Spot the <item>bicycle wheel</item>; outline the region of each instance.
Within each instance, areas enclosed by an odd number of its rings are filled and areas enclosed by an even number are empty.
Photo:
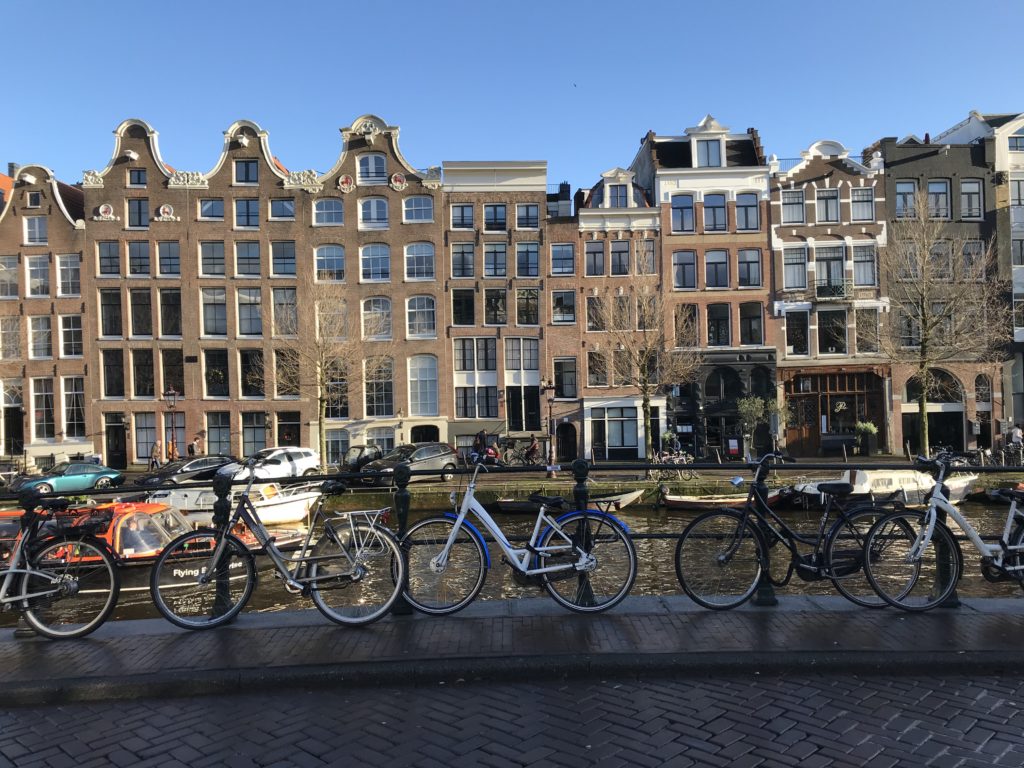
[[[560,560],[579,561],[579,549],[593,557],[589,570],[569,570],[541,574],[542,583],[549,594],[556,602],[573,611],[585,613],[597,613],[612,608],[627,596],[634,583],[637,572],[637,555],[632,540],[621,526],[609,519],[582,512],[575,512],[559,520],[560,531],[571,540],[574,548],[571,554],[553,556],[539,561],[546,567],[554,565]],[[564,541],[556,528],[549,527],[539,540],[538,548],[557,546]]]
[[[871,586],[864,569],[864,546],[869,532],[874,523],[891,511],[883,508],[867,508],[847,513],[847,520],[839,518],[828,533],[823,549],[827,571],[836,590],[847,599],[862,607],[883,607],[887,604]]]
[[[683,480],[690,481],[697,479],[699,477],[698,473],[694,469],[686,468],[680,471]]]
[[[185,629],[208,629],[228,623],[242,610],[255,588],[256,574],[254,559],[242,542],[232,535],[210,530],[198,530],[182,535],[167,545],[152,568],[150,586],[151,596],[159,612],[170,622]],[[218,563],[211,562],[221,536],[225,537],[224,548]]]
[[[698,604],[708,609],[723,610],[738,607],[752,596],[760,579],[766,550],[761,534],[738,511],[722,509],[703,514],[691,522],[683,532],[676,547],[675,560],[677,578],[686,594]]]
[[[30,571],[22,581],[23,615],[29,626],[38,633],[52,639],[78,638],[86,635],[98,628],[110,615],[116,605],[121,581],[110,552],[101,542],[80,538],[64,537],[43,542],[40,548],[29,557]]]
[[[311,596],[316,607],[330,620],[343,625],[363,625],[378,620],[389,611],[400,594],[405,576],[405,562],[399,545],[393,534],[383,527],[358,523],[351,527],[346,523],[326,529],[313,551],[316,558],[310,566]]]
[[[936,523],[931,539],[918,557],[910,558],[911,553],[922,532],[925,515],[919,512],[901,511],[883,517],[874,524],[868,534],[865,545],[865,569],[868,580],[879,596],[889,604],[908,611],[925,611],[941,605],[954,591],[960,574],[961,564],[957,545],[948,527],[941,523]]]
[[[437,615],[454,613],[466,607],[481,592],[486,576],[486,558],[483,544],[463,525],[457,531],[445,565],[439,569],[432,561],[440,554],[448,540],[456,521],[448,518],[428,518],[413,525],[403,538],[401,544],[406,557],[407,569],[407,586],[403,596],[416,609],[426,614]]]

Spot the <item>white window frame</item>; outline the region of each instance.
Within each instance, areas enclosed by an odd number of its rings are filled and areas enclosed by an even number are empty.
[[[342,200],[338,198],[328,197],[317,199],[313,201],[313,227],[332,227],[344,225],[344,204]],[[318,221],[318,218],[321,214],[317,207],[322,203],[329,203],[337,203],[340,211],[341,220],[336,222],[326,222]],[[324,215],[328,215],[335,216],[333,211],[329,213],[324,211]]]
[[[358,186],[373,186],[386,185],[388,181],[387,164],[387,159],[384,153],[371,152],[359,155],[357,159],[357,171],[356,178]],[[382,170],[378,170],[374,167],[379,165]]]
[[[289,198],[270,198],[268,206],[268,221],[295,221],[296,215],[296,201],[294,197]],[[284,202],[291,202],[292,210],[291,215],[281,216],[275,216],[273,212],[275,203],[281,203]]]
[[[402,205],[402,219],[403,223],[433,223],[434,219],[434,199],[429,195],[414,195],[404,199]],[[429,217],[425,218],[409,218],[410,204],[415,201],[425,201],[429,201]]]
[[[48,216],[24,216],[23,244],[27,246],[42,246],[48,244]],[[40,228],[42,231],[42,239],[32,239],[38,238]]]
[[[52,292],[52,288],[50,276],[50,259],[49,255],[30,255],[25,257],[26,298],[33,298],[50,297]],[[41,263],[45,265],[45,292],[37,292],[33,284],[33,280],[32,275],[34,266],[37,267]]]
[[[806,196],[803,189],[784,189],[780,191],[780,203],[781,211],[780,216],[782,224],[798,224],[802,225],[806,223]],[[794,201],[787,204],[786,195],[794,196],[799,195],[800,199],[799,207],[800,211],[800,216],[799,220],[793,219],[787,219],[787,205],[793,207],[797,205]]]
[[[225,217],[224,211],[225,211],[224,198],[201,198],[198,200],[197,219],[199,221],[224,221]],[[203,216],[203,202],[213,202],[218,200],[221,204],[221,214],[219,217],[215,216]]]
[[[53,328],[52,317],[48,315],[36,315],[28,317],[28,359],[33,360],[48,360],[53,359]],[[49,334],[49,353],[44,355],[36,355],[35,350],[36,335],[41,333]],[[39,321],[46,320],[46,329],[41,328],[37,329],[35,321]]]
[[[80,314],[58,315],[59,339],[59,357],[62,359],[80,359],[84,357],[84,329],[83,316]],[[73,331],[76,329],[69,329],[65,328],[65,321],[78,319],[78,337],[79,345],[83,351],[78,354],[68,354],[65,349],[65,332],[69,330]]]
[[[315,247],[314,252],[314,263],[315,281],[319,283],[344,283],[347,269],[346,256],[345,249],[343,245],[335,243],[325,243]],[[321,254],[320,251],[326,248],[333,248],[340,249],[341,267],[342,276],[339,278],[333,277],[327,278],[321,277],[322,269],[320,265]],[[325,255],[324,258],[338,259],[338,254],[334,254],[329,257]]]
[[[391,281],[391,257],[390,248],[387,244],[379,243],[369,243],[359,247],[359,283],[387,283]],[[364,277],[364,261],[367,257],[367,250],[372,248],[381,248],[386,251],[385,255],[369,257],[375,260],[386,258],[387,270],[385,275],[381,277]]]
[[[873,187],[852,187],[850,196],[851,216],[851,222],[875,221],[875,196]],[[858,217],[856,214],[858,205],[868,205],[870,209],[869,215],[865,217]],[[854,195],[859,192],[867,192],[870,196],[870,200],[864,201],[855,200]]]
[[[437,303],[433,296],[425,295],[408,296],[405,303],[406,325],[406,339],[437,339]],[[431,331],[423,332],[414,332],[412,329],[413,312],[422,313],[430,313],[433,319]],[[425,300],[431,303],[429,307],[419,308],[415,309],[411,306],[413,302],[418,300]]]
[[[422,242],[410,243],[405,246],[404,251],[404,266],[405,272],[404,279],[408,282],[431,282],[436,281],[437,272],[436,249],[432,243],[424,241]],[[430,274],[425,276],[410,275],[410,256],[414,259],[425,259],[427,254],[412,254],[410,249],[426,246],[430,248]]]
[[[259,182],[259,161],[255,158],[240,158],[233,161],[232,170],[232,182],[231,186],[236,186],[251,187],[258,186]],[[244,164],[247,166],[251,165],[255,167],[256,171],[256,181],[238,181],[238,168]]]
[[[375,230],[389,230],[389,207],[387,197],[368,197],[359,200],[358,230],[362,231]],[[368,212],[373,221],[367,221]],[[383,218],[379,215],[383,210]]]
[[[840,198],[840,190],[837,188],[820,188],[815,190],[815,222],[818,224],[839,224],[841,221]],[[823,218],[823,210],[827,214],[829,206],[827,203],[822,207],[822,201],[834,201],[835,211],[835,218]]]

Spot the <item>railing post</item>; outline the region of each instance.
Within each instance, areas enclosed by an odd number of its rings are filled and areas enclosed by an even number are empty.
[[[212,485],[216,500],[213,506],[212,524],[215,529],[225,528],[230,520],[233,474],[226,472],[222,473],[218,472],[214,477]],[[229,610],[234,602],[230,593],[230,559],[223,563],[219,563],[216,567],[216,586],[214,604],[212,609],[213,615],[219,615]]]
[[[396,487],[394,498],[394,503],[398,527],[397,535],[400,540],[404,537],[407,531],[411,497],[408,487],[411,477],[411,470],[408,464],[398,464],[394,470],[393,477]],[[401,593],[391,609],[392,615],[408,615],[412,614],[412,608]],[[407,587],[408,575],[406,571],[405,578],[406,582],[402,586],[403,594]]]
[[[589,465],[587,461],[583,459],[577,459],[572,462],[571,467],[576,484],[573,490],[574,499],[577,510],[586,510],[589,502],[589,490],[586,483],[589,475]]]

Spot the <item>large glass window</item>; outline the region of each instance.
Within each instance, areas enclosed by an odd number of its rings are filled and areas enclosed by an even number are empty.
[[[551,246],[552,272],[553,275],[565,274],[570,275],[575,273],[574,256],[574,246],[571,244],[554,244]]]
[[[388,228],[388,204],[386,199],[382,198],[365,198],[360,203],[360,208],[359,229],[384,229]]]
[[[608,185],[609,195],[609,206],[612,208],[624,208],[628,207],[627,189],[627,185],[621,184]]]
[[[606,331],[608,326],[605,309],[605,301],[601,297],[591,296],[586,296],[587,323],[587,330],[595,332]]]
[[[851,190],[851,212],[853,221],[870,221],[874,220],[874,200],[872,188],[855,188]]]
[[[106,349],[102,351],[103,371],[103,387],[104,397],[124,397],[125,392],[124,383],[124,358],[122,349]]]
[[[156,414],[151,412],[135,412],[134,417],[135,455],[137,460],[145,460],[151,457],[152,448],[157,439]]]
[[[119,289],[105,289],[100,291],[100,332],[103,337],[118,337],[123,334],[121,304],[121,293]]]
[[[148,199],[142,198],[128,200],[128,227],[133,228],[147,228],[149,224],[149,212]]]
[[[706,288],[725,288],[729,287],[728,252],[723,250],[714,250],[705,252],[706,278]]]
[[[259,277],[261,272],[261,267],[260,244],[258,241],[241,241],[235,243],[236,257],[236,266],[235,271],[237,276],[254,277]]]
[[[751,193],[737,194],[736,203],[737,229],[751,231],[759,229],[759,206],[758,195]]]
[[[808,311],[790,311],[785,314],[786,330],[786,355],[809,355],[809,322]]]
[[[807,287],[807,253],[805,248],[786,248],[784,252],[784,289],[802,289]]]
[[[387,184],[386,157],[382,154],[366,154],[359,157],[358,162],[357,178],[360,185],[372,185]]]
[[[199,203],[199,219],[223,220],[224,216],[224,203],[223,199],[201,199]]]
[[[950,202],[950,186],[948,180],[928,180],[928,212],[930,217],[940,219],[947,219],[951,217]]]
[[[267,433],[266,412],[243,412],[241,416],[242,420],[242,456],[250,456],[267,447]]]
[[[86,434],[85,413],[85,390],[83,377],[65,377],[63,381],[64,407],[64,425],[65,437],[72,438],[84,438]]]
[[[473,289],[454,289],[452,292],[453,325],[460,326],[471,326],[475,325],[475,295]]]
[[[637,257],[637,273],[650,275],[655,273],[655,244],[653,240],[649,239],[645,239],[639,242]]]
[[[856,334],[857,353],[877,353],[879,349],[879,313],[877,308],[859,308],[855,310]]]
[[[130,276],[147,276],[151,274],[149,241],[132,241],[128,243],[128,264]]]
[[[413,280],[433,280],[435,276],[435,253],[433,243],[414,243],[407,246],[405,250],[406,274],[406,279]]]
[[[678,251],[673,254],[673,286],[677,289],[694,289],[697,287],[696,282],[696,253],[693,251]]]
[[[55,437],[55,424],[53,378],[36,378],[32,380],[33,402],[33,432],[36,439],[51,439]]]
[[[84,353],[82,319],[81,315],[70,315],[60,317],[61,333],[61,357],[80,357]]]
[[[727,212],[725,195],[719,194],[710,194],[704,196],[704,231],[727,231]]]
[[[474,225],[473,222],[473,204],[456,204],[451,206],[451,212],[452,218],[451,227],[454,229],[472,229]]]
[[[152,336],[153,332],[151,290],[147,289],[133,289],[129,291],[131,322],[131,335],[136,336]]]
[[[236,160],[234,164],[235,172],[234,182],[237,184],[254,184],[258,183],[258,161],[254,159],[245,159],[241,160]]]
[[[163,241],[158,243],[158,262],[159,274],[165,276],[176,276],[180,275],[180,246],[178,241]]]
[[[53,357],[51,316],[36,316],[29,318],[29,345],[30,359],[44,359]]]
[[[367,362],[365,389],[366,408],[365,412],[368,417],[386,417],[394,415],[393,370],[393,362],[389,359],[375,359]]]
[[[576,358],[557,358],[553,361],[555,390],[554,394],[555,398],[574,398],[578,396],[577,385],[577,363]]]
[[[871,245],[861,245],[853,247],[854,273],[854,284],[858,286],[875,286],[877,282],[877,264],[875,247]]]
[[[708,346],[729,346],[731,342],[730,321],[730,304],[710,304],[706,311],[708,330]]]
[[[345,252],[343,247],[339,245],[324,245],[316,248],[315,255],[318,281],[345,281]]]
[[[225,273],[225,253],[223,241],[206,241],[200,243],[200,274],[203,276],[223,276]]]
[[[519,204],[516,206],[517,214],[517,229],[537,229],[539,226],[539,206],[535,204]]]
[[[270,218],[278,220],[295,220],[295,203],[294,198],[279,198],[270,200]]]
[[[507,248],[505,243],[497,243],[489,242],[484,244],[484,277],[503,277],[507,276]]]
[[[671,199],[672,232],[691,232],[695,231],[694,214],[694,200],[693,195],[688,194],[684,195],[673,195]]]
[[[239,228],[257,228],[259,225],[259,199],[235,199],[235,226]]]
[[[470,278],[474,276],[475,272],[474,262],[475,260],[475,247],[473,243],[453,243],[451,247],[452,255],[452,274],[453,278]]]
[[[575,291],[552,291],[552,322],[556,324],[570,324],[575,323],[576,315],[576,296]]]
[[[804,194],[802,190],[786,190],[781,192],[782,210],[782,224],[801,224],[805,223]]]
[[[133,385],[133,397],[140,397],[149,398],[153,397],[155,392],[153,351],[149,349],[134,349],[132,353]]]
[[[276,241],[271,243],[272,274],[276,276],[296,276],[296,254],[294,241]]]
[[[262,350],[239,350],[240,376],[240,387],[242,397],[263,397],[265,393],[264,386],[264,363]]]
[[[257,288],[240,288],[237,293],[238,311],[238,334],[245,336],[257,336],[262,335],[263,329],[262,322],[261,289]]]
[[[740,303],[740,345],[760,345],[764,343],[762,319],[762,305],[756,302]]]
[[[19,295],[18,256],[0,256],[0,299],[17,299]]]
[[[341,200],[331,198],[316,200],[314,207],[314,225],[319,226],[341,226],[344,222],[344,215],[343,204]]]
[[[0,317],[0,360],[12,360],[20,358],[21,354],[21,347],[20,343],[21,339],[20,329],[21,323],[19,317]]]
[[[762,285],[761,270],[761,254],[759,249],[741,249],[738,254],[738,285],[741,287],[756,287]]]
[[[539,325],[540,321],[539,314],[539,296],[540,290],[537,288],[528,288],[524,289],[517,289],[516,296],[517,325]]]
[[[390,339],[392,334],[392,323],[391,304],[390,300],[384,297],[373,297],[363,301],[362,310],[363,339]]]
[[[616,240],[611,242],[610,255],[610,274],[618,276],[627,275],[630,273],[630,242],[627,240]]]
[[[44,297],[50,295],[50,277],[49,256],[30,256],[26,258],[28,277],[28,297]]]
[[[437,358],[431,355],[417,355],[410,358],[408,363],[409,375],[409,404],[410,416],[439,416],[438,377],[438,371]]]
[[[364,246],[361,250],[361,281],[366,282],[381,282],[390,280],[390,251],[388,246],[383,244],[372,244]]]
[[[845,310],[831,310],[829,311],[818,311],[817,316],[818,322],[819,354],[847,354],[847,319]]]
[[[983,212],[983,203],[982,182],[978,179],[965,179],[961,181],[960,189],[961,193],[961,218],[968,219],[975,219],[982,218]]]
[[[486,204],[484,207],[484,231],[505,231],[507,227],[506,210],[506,205],[502,204]]]
[[[231,455],[231,439],[230,412],[206,412],[206,449],[208,455]]]
[[[721,142],[717,139],[710,140],[697,140],[697,151],[698,167],[721,167]]]
[[[201,290],[203,310],[203,334],[209,336],[223,336],[227,334],[227,321],[226,290],[222,288],[205,288]]]
[[[45,245],[48,241],[48,219],[44,216],[27,216],[25,219],[25,243],[29,245]]]
[[[537,277],[539,274],[539,244],[535,242],[521,242],[516,244],[517,266],[517,277]]]
[[[605,262],[604,241],[587,241],[585,244],[585,272],[586,276],[601,276],[605,274]]]
[[[896,181],[896,197],[895,206],[896,218],[912,218],[916,216],[915,203],[916,184],[912,181]]]
[[[273,321],[275,334],[283,336],[296,336],[299,332],[299,327],[297,301],[297,292],[295,288],[286,287],[284,288],[273,288],[272,294],[273,302]]]
[[[407,305],[407,332],[409,337],[436,337],[436,319],[435,302],[433,298],[428,296],[416,296],[409,299]]]
[[[484,323],[488,325],[503,325],[507,323],[507,293],[505,289],[486,289],[484,293],[485,310]]]
[[[81,294],[81,257],[76,254],[71,255],[63,255],[58,257],[58,296],[77,296]]]
[[[409,222],[428,222],[433,221],[433,199],[428,196],[417,196],[407,198],[404,202],[403,206],[404,216],[404,221]]]
[[[819,189],[816,193],[816,221],[819,223],[839,223],[839,189]]]
[[[185,391],[184,370],[183,353],[181,349],[163,349],[161,353],[163,384],[161,391],[165,392],[172,390],[184,397]]]
[[[229,397],[228,355],[227,350],[204,350],[204,357],[205,394],[209,397]]]

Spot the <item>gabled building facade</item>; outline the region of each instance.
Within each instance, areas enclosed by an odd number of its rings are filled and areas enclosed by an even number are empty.
[[[778,373],[787,413],[785,436],[786,449],[796,456],[814,456],[852,446],[857,438],[853,425],[871,420],[879,430],[879,444],[885,446],[892,429],[888,417],[891,394],[887,389],[891,370],[880,355],[879,330],[887,309],[884,280],[879,269],[879,254],[887,246],[886,225],[888,214],[883,163],[880,154],[864,165],[850,157],[849,149],[834,141],[818,141],[783,169],[776,159],[771,160],[772,314],[780,322]]]

